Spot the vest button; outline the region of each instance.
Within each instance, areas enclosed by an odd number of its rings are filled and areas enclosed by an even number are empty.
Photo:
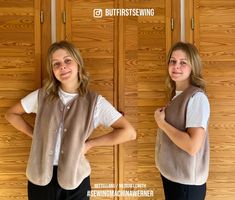
[[[53,155],[53,151],[51,151],[53,150],[49,151],[49,155]]]
[[[67,106],[68,111],[70,108],[70,106]]]
[[[64,128],[64,132],[67,132],[67,130],[68,129]]]
[[[64,152],[65,151],[61,150],[61,154],[64,154]]]

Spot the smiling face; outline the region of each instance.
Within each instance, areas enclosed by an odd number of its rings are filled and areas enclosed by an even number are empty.
[[[66,50],[62,49],[57,49],[52,55],[52,67],[54,75],[58,81],[63,85],[61,86],[68,84],[74,84],[74,86],[77,86],[78,82],[78,65],[73,58]]]
[[[186,55],[184,51],[180,50],[175,50],[177,51],[173,51],[169,61],[168,68],[168,72],[171,79],[175,82],[177,91],[178,90],[183,90],[189,86],[190,84],[190,78],[191,72],[192,70]]]

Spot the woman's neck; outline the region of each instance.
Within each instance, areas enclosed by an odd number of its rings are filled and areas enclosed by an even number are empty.
[[[76,85],[65,85],[63,84],[60,86],[63,91],[69,93],[77,93],[78,91],[78,85],[74,86]]]
[[[190,83],[189,82],[185,83],[186,82],[182,83],[178,83],[180,82],[176,83],[176,90],[179,91],[183,91],[189,87],[190,85]]]

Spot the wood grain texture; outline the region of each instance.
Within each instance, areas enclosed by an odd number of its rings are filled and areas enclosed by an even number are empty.
[[[155,166],[155,140],[157,126],[153,117],[155,109],[165,105],[165,95],[166,53],[174,39],[169,28],[172,12],[170,0],[160,0],[136,1],[124,0],[88,1],[64,0],[58,7],[58,18],[64,7],[67,13],[67,24],[61,24],[62,20],[58,20],[58,39],[67,39],[73,42],[80,49],[91,80],[90,87],[106,98],[115,106],[123,111],[126,117],[134,126],[139,134],[137,140],[116,147],[103,147],[92,149],[87,156],[92,165],[91,184],[109,184],[113,183],[126,184],[146,184],[146,189],[154,191],[154,197],[148,199],[164,200],[161,178]],[[195,17],[195,30],[186,33],[186,39],[195,43],[200,51],[204,65],[203,74],[207,82],[207,91],[211,106],[211,116],[209,125],[211,150],[210,173],[207,186],[207,200],[233,199],[235,195],[235,147],[234,124],[235,112],[235,77],[235,41],[234,37],[235,29],[235,1],[209,0],[194,0],[185,5],[194,8],[187,11],[188,15]],[[41,52],[49,43],[46,29],[50,26],[48,22],[42,26],[43,34],[47,39],[41,39],[41,26],[38,21],[40,4],[39,0],[6,1],[0,0],[0,94],[0,200],[27,199],[25,170],[31,139],[17,131],[5,121],[4,116],[5,110],[24,96],[41,85],[45,72],[40,60],[45,53]],[[93,9],[98,8],[155,8],[155,17],[104,17],[100,19],[93,18]],[[106,133],[111,130],[100,127],[91,137],[95,137]],[[111,197],[91,198],[97,200],[116,199]],[[35,116],[27,116],[27,120],[33,124]],[[119,200],[135,199],[127,197],[119,198]],[[48,8],[46,16],[48,18],[50,10]],[[15,190],[9,189],[10,185]],[[44,2],[44,8],[48,3]],[[42,58],[42,63],[46,62]]]
[[[0,4],[0,68],[1,72],[0,77],[0,199],[2,200],[27,199],[27,180],[25,176],[25,172],[28,155],[31,143],[31,139],[16,130],[5,121],[4,114],[9,106],[10,107],[31,91],[39,87],[41,83],[41,62],[40,23],[39,19],[40,1],[38,0],[9,1],[1,0]],[[26,118],[31,123],[33,123],[34,119],[33,115]]]
[[[154,196],[149,199],[164,199],[161,180],[158,171],[155,166],[155,145],[156,129],[157,127],[153,117],[155,109],[164,105],[165,103],[165,89],[164,85],[166,68],[165,64],[167,44],[171,43],[171,37],[167,37],[165,36],[171,32],[168,29],[170,25],[167,20],[171,9],[165,7],[170,5],[171,3],[167,1],[154,1],[150,1],[155,5],[152,5],[156,13],[154,17],[145,19],[144,17],[138,19],[138,60],[137,87],[138,123],[137,128],[138,132],[137,149],[137,153],[138,169],[137,173],[138,177],[138,183],[147,184],[145,189],[154,191]],[[139,7],[144,7],[140,0]],[[145,199],[143,196],[138,199]]]
[[[234,64],[235,66],[235,44],[234,35],[235,21],[234,17],[235,9],[235,2],[218,0],[214,1],[206,0],[201,1],[195,1],[195,16],[197,29],[194,34],[195,43],[199,49],[201,54],[204,67],[204,76],[207,82],[207,90],[211,108],[211,115],[209,129],[211,149],[210,174],[208,181],[208,185],[207,200],[222,199],[230,200],[234,199],[235,193],[234,171],[235,165],[235,159],[234,155],[235,151],[234,141],[235,143],[234,131],[235,125],[234,121],[235,113],[234,105],[235,91]]]
[[[112,7],[114,6],[115,1],[96,1],[88,2],[84,0],[80,1],[65,1],[65,4],[67,20],[65,32],[65,38],[73,42],[80,50],[84,60],[85,66],[90,76],[90,88],[105,97],[110,103],[114,104],[115,88],[116,83],[114,76],[115,72],[114,57],[114,31],[115,24],[114,17],[98,19],[93,17],[93,9],[99,8]],[[115,174],[117,170],[115,163],[117,158],[115,156],[115,147],[99,147],[91,150],[88,154],[88,158],[91,164],[92,171],[91,176],[91,185],[94,190],[95,188],[95,184],[115,184],[117,180]],[[101,127],[92,134],[92,138],[104,134],[105,134],[109,131]],[[94,199],[115,199],[111,197],[103,198],[105,197],[94,197]]]
[[[95,1],[91,4],[84,1],[66,1],[65,6],[68,10],[68,18],[70,23],[66,24],[66,38],[72,41],[79,47],[84,58],[85,64],[90,75],[91,79],[91,88],[97,91],[106,97],[109,101],[115,105],[125,113],[125,117],[130,121],[141,135],[138,135],[138,140],[124,144],[119,146],[117,156],[112,149],[104,154],[104,148],[98,148],[90,152],[88,156],[92,166],[92,184],[100,183],[139,184],[143,183],[147,185],[145,189],[152,189],[157,196],[153,198],[163,198],[163,192],[159,177],[154,162],[154,157],[156,125],[153,119],[153,111],[158,107],[164,105],[164,76],[166,72],[165,66],[166,46],[166,30],[166,23],[165,19],[166,11],[165,1],[161,0],[152,0],[147,2],[139,1]],[[105,17],[98,19],[93,18],[92,14],[93,8],[114,8],[115,5],[118,8],[154,8],[156,13],[154,17],[115,17]],[[105,133],[98,130],[93,136]],[[150,182],[147,176],[153,176]],[[115,178],[118,172],[118,183]],[[107,169],[106,177],[102,177]],[[127,196],[119,199],[129,199]],[[112,173],[111,170],[119,170]],[[148,127],[153,127],[150,131]],[[99,158],[103,158],[101,163]],[[117,167],[114,163],[118,163]]]

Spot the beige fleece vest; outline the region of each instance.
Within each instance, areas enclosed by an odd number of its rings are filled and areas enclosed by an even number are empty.
[[[60,186],[65,189],[74,189],[80,184],[85,177],[89,176],[91,170],[89,163],[85,157],[81,152],[85,142],[93,131],[92,121],[98,94],[90,92],[83,96],[77,96],[65,105],[62,102],[59,97],[52,101],[48,99],[48,95],[41,89],[38,96],[38,109],[35,124],[31,149],[26,172],[28,179],[33,183],[39,185],[46,185],[50,182],[53,172],[53,164],[55,148],[57,138],[58,128],[61,126],[64,133],[61,143],[60,155],[58,165],[58,173],[57,175]]]
[[[209,167],[209,145],[208,132],[206,132],[205,138],[203,143],[198,153],[194,156],[189,155],[188,153],[184,151],[174,144],[164,132],[160,129],[158,129],[157,139],[156,144],[156,165],[162,175],[171,181],[183,184],[194,185],[200,185],[205,183],[208,177]],[[202,90],[194,86],[190,86],[170,102],[165,111],[166,115],[165,116],[166,121],[178,129],[182,131],[186,131],[186,116],[187,106],[190,99],[196,92],[203,92]]]

